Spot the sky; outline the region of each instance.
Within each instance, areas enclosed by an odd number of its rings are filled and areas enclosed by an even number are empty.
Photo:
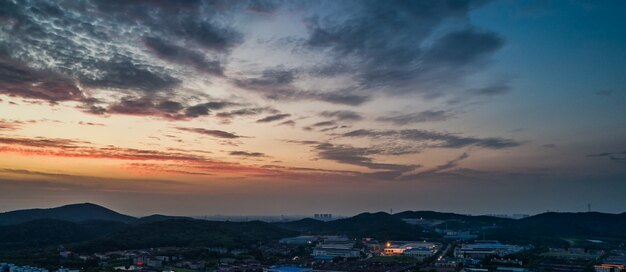
[[[87,202],[97,203],[130,215],[167,214],[192,215],[310,215],[317,212],[350,215],[368,211],[436,210],[473,214],[538,213],[548,211],[581,211],[626,212],[626,25],[624,1],[394,1],[280,1],[108,0],[60,1],[1,1],[0,6],[0,211]]]

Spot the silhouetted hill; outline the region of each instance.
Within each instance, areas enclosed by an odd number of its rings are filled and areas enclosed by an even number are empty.
[[[308,230],[321,229],[325,224],[325,222],[323,221],[318,220],[310,218],[306,218],[302,219],[288,222],[277,222],[272,224],[278,225],[285,228],[293,230],[304,231]]]
[[[279,223],[274,223],[285,228],[299,231],[303,233],[316,234],[338,234],[347,235],[353,237],[371,237],[382,240],[399,239],[418,239],[427,236],[420,227],[410,225],[403,221],[398,217],[382,212],[376,213],[363,213],[353,217],[325,222],[311,219],[305,219],[291,222]]]
[[[407,219],[411,218],[412,219],[422,218],[427,219],[444,220],[461,219],[465,219],[472,216],[463,215],[454,213],[450,213],[430,211],[406,211],[393,214],[396,217]]]
[[[445,224],[445,228],[450,229],[461,229],[500,226],[508,224],[515,221],[514,219],[491,216],[480,215],[476,216],[470,215],[465,215],[453,213],[448,213],[429,211],[404,211],[393,215],[403,219],[428,219],[445,221],[441,225]],[[443,225],[438,227],[444,227]]]
[[[206,246],[242,247],[261,242],[274,240],[295,235],[296,232],[284,229],[269,223],[259,221],[243,222],[224,222],[189,219],[178,219],[135,225],[114,234],[76,245],[77,250],[88,252],[127,249],[133,249],[168,246],[183,246],[187,247]]]
[[[441,220],[448,226],[473,229],[488,238],[517,243],[534,243],[538,245],[551,245],[566,243],[573,240],[598,239],[606,241],[623,241],[626,237],[626,213],[612,214],[592,212],[586,213],[545,213],[517,220],[486,216],[476,216],[426,211],[407,211],[392,215],[383,212],[373,213],[363,213],[353,217],[325,222],[309,218],[290,222],[267,223],[259,221],[241,222],[204,221],[186,217],[154,215],[136,219],[93,204],[70,205],[49,209],[20,210],[0,214],[0,251],[24,248],[34,248],[71,243],[73,247],[87,252],[169,246],[211,246],[240,247],[301,234],[341,234],[353,237],[371,237],[381,240],[412,240],[436,236],[420,227],[406,223],[403,219],[414,218]]]
[[[141,217],[132,223],[139,224],[153,223],[156,222],[170,220],[178,220],[183,219],[187,220],[191,220],[194,219],[190,217],[178,216],[172,216],[156,214],[154,215],[147,216],[145,217]]]
[[[80,223],[50,219],[41,219],[14,225],[0,226],[0,247],[33,246],[58,245],[63,243],[83,241],[100,237],[125,229],[129,226],[124,223],[112,221],[85,221]]]
[[[626,214],[611,214],[594,212],[576,213],[562,213],[550,212],[533,216],[518,220],[515,224],[511,224],[508,228],[515,231],[524,232],[528,235],[540,235],[551,236],[555,235],[586,236],[607,236],[626,237]]]
[[[129,223],[136,220],[136,218],[118,213],[104,207],[89,203],[85,203],[81,204],[73,204],[54,208],[44,209],[36,209],[20,210],[2,213],[0,213],[0,225],[13,225],[35,220],[46,219],[52,219],[76,222],[92,220],[115,221]]]

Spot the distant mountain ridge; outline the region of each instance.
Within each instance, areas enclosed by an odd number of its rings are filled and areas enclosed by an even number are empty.
[[[357,237],[370,237],[383,240],[404,239],[419,239],[427,235],[421,227],[408,224],[398,217],[384,212],[379,212],[375,213],[362,213],[352,217],[328,221],[320,221],[308,218],[290,222],[274,223],[285,228],[311,234],[339,234]]]
[[[113,221],[126,223],[130,223],[138,219],[137,218],[119,213],[98,205],[90,203],[82,203],[80,204],[72,204],[54,208],[40,209],[35,209],[19,210],[2,213],[0,213],[0,226],[5,225],[14,225],[36,220],[49,219],[77,222],[92,220]]]
[[[480,233],[483,237],[520,244],[533,243],[561,243],[570,238],[582,239],[617,240],[626,239],[626,213],[614,214],[593,212],[577,213],[562,213],[550,212],[519,219],[502,218],[493,216],[477,216],[429,211],[408,211],[392,214],[383,212],[363,213],[351,217],[327,221],[321,221],[309,218],[294,221],[269,223],[260,221],[237,222],[201,220],[180,216],[154,215],[138,218],[118,213],[109,209],[90,203],[82,203],[47,209],[31,209],[0,213],[0,250],[25,247],[34,247],[72,243],[78,248],[86,251],[183,245],[206,246],[240,246],[250,243],[273,240],[290,236],[306,234],[326,234],[345,235],[356,238],[369,237],[381,240],[409,240],[441,238],[442,234],[436,233],[433,228],[453,230],[469,230]],[[423,226],[410,224],[407,219],[430,219],[432,222]]]
[[[132,223],[137,224],[144,224],[157,222],[169,220],[181,220],[179,219],[190,220],[194,218],[182,216],[173,216],[157,214],[153,215],[147,216],[139,218],[135,221]]]
[[[128,224],[142,224],[168,220],[181,219],[191,219],[191,217],[177,216],[172,216],[157,214],[138,218],[131,216],[122,214],[107,208],[91,203],[81,203],[79,204],[71,204],[53,208],[28,209],[5,212],[0,214],[0,226],[15,225],[40,220],[56,220],[72,222],[99,221],[110,221]]]

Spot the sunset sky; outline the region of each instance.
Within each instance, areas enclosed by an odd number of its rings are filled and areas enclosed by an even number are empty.
[[[332,213],[350,215],[365,211],[435,210],[468,213],[535,213],[547,211],[586,211],[588,202],[595,211],[626,212],[626,1],[322,1],[128,1],[124,0],[42,1],[1,1],[0,6],[0,211],[91,201],[134,216],[158,213],[189,215],[217,214],[248,215]]]

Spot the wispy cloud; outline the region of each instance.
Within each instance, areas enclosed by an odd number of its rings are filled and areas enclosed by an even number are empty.
[[[270,115],[256,121],[258,123],[267,123],[282,120],[291,116],[291,114],[277,114],[273,115]]]
[[[598,158],[607,158],[612,161],[620,162],[622,161],[626,161],[626,151],[622,151],[624,152],[608,152],[593,154],[588,155],[585,157]]]
[[[201,134],[218,138],[231,139],[235,139],[243,137],[244,136],[237,135],[237,134],[219,130],[213,130],[201,128],[195,128],[177,127],[176,129],[183,131],[191,132]]]
[[[396,125],[404,125],[417,123],[430,122],[438,122],[447,120],[455,116],[454,114],[446,111],[440,110],[435,111],[431,110],[427,110],[429,111],[424,111],[412,113],[404,114],[391,115],[377,118],[378,121],[392,123]]]
[[[238,151],[232,151],[228,153],[233,156],[250,157],[267,157],[267,155],[261,152],[256,152]]]
[[[345,110],[342,110],[338,111],[323,111],[319,113],[320,116],[328,118],[335,118],[336,120],[343,121],[359,121],[363,119],[363,117],[360,113],[353,111]]]
[[[461,136],[454,134],[415,129],[395,130],[382,130],[360,129],[337,135],[341,137],[356,138],[391,138],[415,142],[433,142],[428,146],[439,148],[459,148],[471,146],[475,146],[490,149],[501,149],[517,147],[522,145],[523,143],[515,140],[502,138],[490,137],[485,138],[465,136]]]

